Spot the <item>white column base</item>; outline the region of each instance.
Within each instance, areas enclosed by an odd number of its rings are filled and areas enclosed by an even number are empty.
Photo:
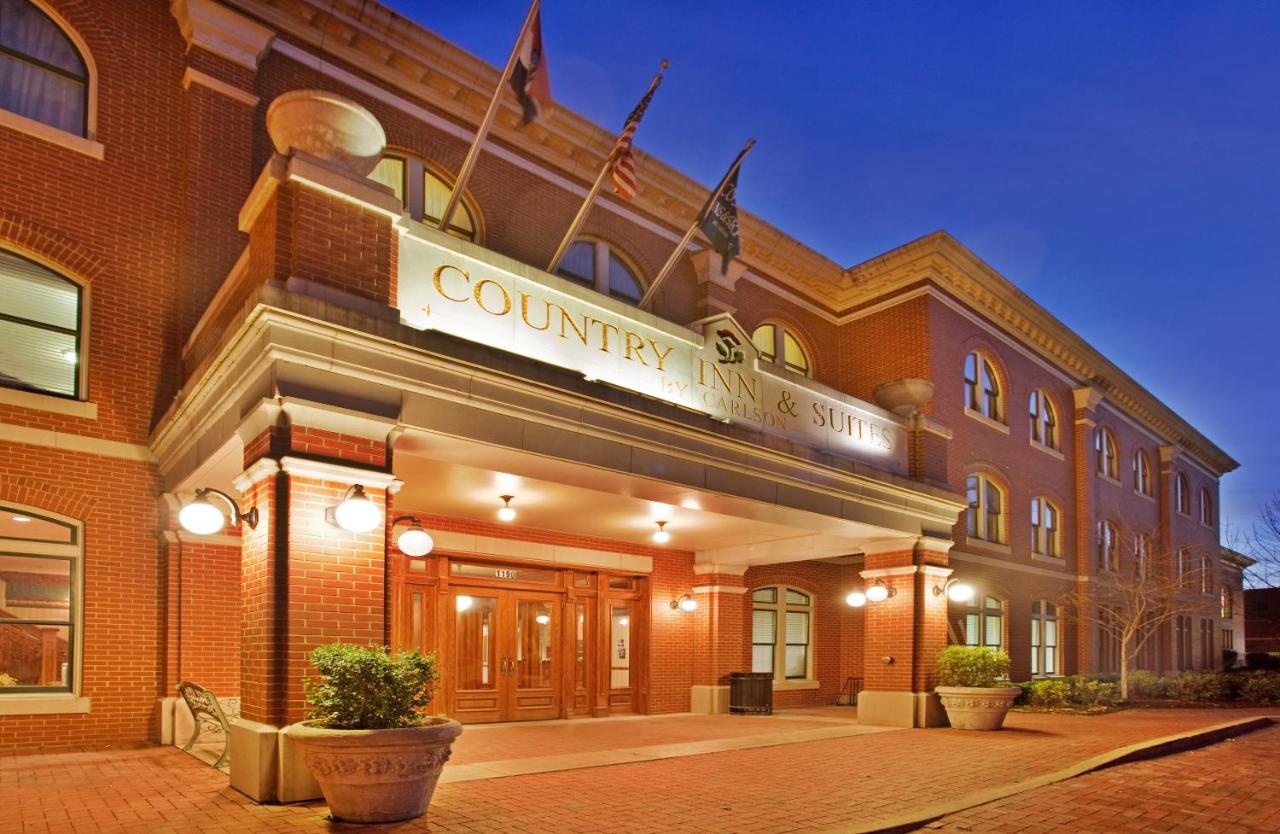
[[[154,740],[164,745],[173,744],[176,737],[174,723],[175,704],[182,700],[176,696],[157,698],[157,719],[154,728]]]
[[[691,685],[690,711],[694,713],[707,714],[723,714],[729,712],[730,689],[729,685]]]
[[[885,691],[872,691],[864,690],[858,693],[857,706],[857,715],[859,724],[913,728],[940,727],[950,726],[938,696],[931,692]]]
[[[247,720],[242,718],[231,725],[229,744],[231,749],[230,782],[232,787],[257,802],[270,802],[275,800],[277,795],[277,766],[279,742],[279,731],[277,727]]]

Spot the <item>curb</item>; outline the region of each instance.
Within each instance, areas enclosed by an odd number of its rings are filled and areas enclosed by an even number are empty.
[[[827,830],[826,834],[904,834],[918,829],[943,817],[1013,796],[1029,790],[1069,779],[1088,773],[1124,764],[1155,758],[1204,746],[1280,723],[1280,716],[1255,716],[1196,729],[1172,735],[1138,742],[1103,753],[1062,769],[1025,780],[971,794],[957,799],[925,806],[907,813],[870,823]]]

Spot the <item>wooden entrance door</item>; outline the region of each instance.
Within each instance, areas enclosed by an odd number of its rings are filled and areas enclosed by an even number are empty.
[[[561,713],[561,599],[557,594],[518,590],[455,587],[449,592],[455,619],[454,628],[453,674],[455,682],[453,714],[458,720],[470,723],[558,718]]]

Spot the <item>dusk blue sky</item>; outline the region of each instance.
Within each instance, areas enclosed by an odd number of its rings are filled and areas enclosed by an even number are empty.
[[[1278,339],[1280,335],[1280,159],[1280,4],[1256,3],[686,2],[576,2],[545,0],[542,20],[554,98],[611,132],[617,131],[663,56],[673,65],[637,136],[638,146],[711,186],[748,136],[760,141],[742,170],[739,203],[843,265],[855,264],[938,228],[945,228],[1239,460],[1243,467],[1223,480],[1224,519],[1248,527],[1258,503],[1280,486]],[[392,0],[392,7],[491,63],[503,64],[528,4],[522,0]]]

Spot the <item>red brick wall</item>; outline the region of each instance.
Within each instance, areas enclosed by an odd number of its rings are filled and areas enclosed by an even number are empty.
[[[212,690],[221,697],[239,694],[240,683],[240,626],[241,550],[238,545],[211,544],[189,539],[168,544],[168,584],[174,599],[166,631],[173,643],[174,660],[164,685],[167,692],[180,680],[190,680]]]

